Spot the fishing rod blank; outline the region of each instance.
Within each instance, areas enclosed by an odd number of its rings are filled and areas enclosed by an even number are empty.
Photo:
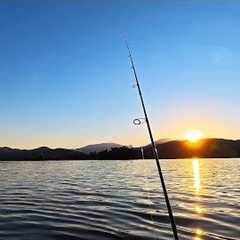
[[[159,176],[161,183],[168,211],[168,213],[170,220],[174,238],[175,240],[179,240],[177,230],[173,214],[166,187],[160,164],[159,158],[157,150],[153,136],[150,124],[145,105],[139,81],[137,76],[136,69],[134,64],[132,55],[127,41],[125,39],[125,43],[128,50],[131,65],[133,72],[135,78],[136,86],[137,87],[141,103],[144,114],[144,119],[147,125],[147,127],[154,155],[156,162],[157,167]],[[138,123],[142,121],[139,118],[139,122],[137,120],[137,123]],[[135,123],[136,125],[140,125],[142,123],[138,124]],[[134,121],[136,122],[136,118]]]

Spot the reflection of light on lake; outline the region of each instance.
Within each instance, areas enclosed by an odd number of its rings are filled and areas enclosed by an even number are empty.
[[[198,205],[195,209],[197,213],[202,213],[203,211],[204,210],[200,207]]]
[[[196,193],[197,195],[199,192],[201,187],[200,176],[199,161],[198,159],[194,159],[193,161],[193,165],[194,181],[194,185]]]
[[[203,240],[199,237],[195,237],[194,240]]]
[[[200,229],[196,229],[196,233],[197,235],[201,235],[202,234],[202,230]]]
[[[200,234],[201,236],[203,232],[201,229],[196,229],[196,232],[195,232],[197,236],[195,236],[194,240],[202,240],[202,238],[200,238]]]
[[[198,201],[196,202],[200,202],[201,199],[199,193],[200,193],[201,185],[201,179],[200,172],[199,161],[198,159],[194,159],[193,162],[193,170],[194,182],[195,196],[196,194],[195,199]],[[195,231],[196,237],[195,235],[194,240],[202,240],[201,236],[203,233],[204,232],[200,229],[198,227]],[[197,204],[195,207],[195,210],[199,217],[203,214],[204,209]]]
[[[201,200],[200,197],[196,196],[195,199],[199,201]]]

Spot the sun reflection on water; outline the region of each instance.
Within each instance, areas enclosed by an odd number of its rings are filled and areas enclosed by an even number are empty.
[[[203,232],[201,229],[196,229],[196,233],[195,231],[196,235],[194,238],[194,240],[202,240],[204,239],[200,236],[204,233]]]
[[[201,208],[199,203],[201,199],[200,197],[201,185],[201,177],[200,172],[199,159],[194,159],[193,162],[193,167],[194,185],[195,195],[196,203],[195,210],[198,215],[201,216],[201,214],[203,214],[204,209],[202,207]],[[195,235],[194,240],[203,240],[203,238],[201,238],[201,236],[203,233],[203,231],[201,229],[197,228],[195,232]]]
[[[195,237],[194,240],[203,240],[199,237]]]
[[[199,214],[203,213],[203,209],[201,207],[197,206],[196,207],[195,209],[198,214]]]
[[[193,165],[194,179],[194,186],[196,195],[198,195],[200,191],[201,187],[200,171],[199,166],[199,161],[198,159],[194,159],[193,161]]]

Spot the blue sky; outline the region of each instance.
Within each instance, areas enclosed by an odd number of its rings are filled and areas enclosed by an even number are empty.
[[[0,146],[30,148],[46,145],[52,147],[77,147],[91,143],[110,142],[138,145],[147,143],[148,139],[145,128],[133,126],[132,120],[142,115],[136,90],[131,87],[133,80],[126,49],[123,42],[122,34],[126,35],[132,49],[154,131],[155,138],[181,138],[187,130],[199,130],[207,137],[240,138],[240,130],[239,126],[240,116],[239,107],[240,43],[240,2],[236,0],[214,0],[210,1],[180,0],[100,1],[55,0],[49,1],[13,0],[0,2],[0,54],[0,107],[1,111],[0,126]]]

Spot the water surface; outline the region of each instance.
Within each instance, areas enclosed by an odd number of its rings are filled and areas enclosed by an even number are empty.
[[[0,162],[0,240],[37,240],[64,239],[68,240],[81,239],[172,239],[172,235],[162,192],[160,186],[154,160],[146,160],[118,161],[74,161]],[[161,160],[161,163],[180,236],[180,239],[206,240],[211,239],[240,239],[240,159],[204,159],[182,160]]]

